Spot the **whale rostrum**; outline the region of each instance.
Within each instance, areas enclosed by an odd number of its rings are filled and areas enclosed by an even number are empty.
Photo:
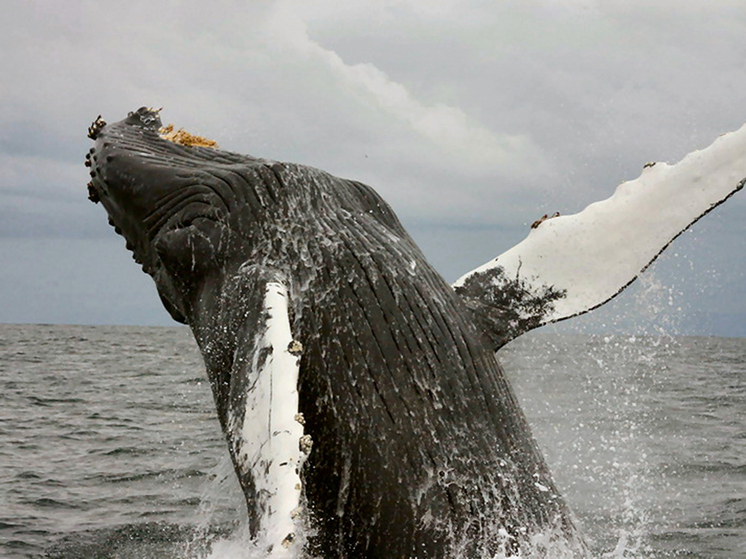
[[[85,160],[91,171],[89,198],[101,203],[137,261],[153,279],[165,307],[174,319],[190,326],[203,356],[220,422],[246,502],[251,533],[272,557],[426,558],[515,556],[530,557],[587,557],[587,547],[550,474],[494,352],[506,342],[537,326],[591,310],[625,287],[678,233],[737,189],[746,175],[744,130],[702,158],[734,161],[716,187],[675,213],[675,223],[659,234],[636,236],[646,255],[605,275],[596,268],[574,275],[553,272],[553,267],[584,265],[591,248],[577,241],[578,235],[613,235],[626,213],[671,199],[679,176],[660,165],[644,169],[645,187],[665,192],[658,198],[621,186],[605,210],[589,208],[576,216],[553,217],[539,223],[521,245],[449,286],[427,261],[388,205],[369,186],[306,166],[263,159],[221,150],[210,140],[162,127],[159,110],[143,108],[110,125],[98,117],[88,132],[95,144]],[[540,268],[532,263],[547,252],[544,232],[556,226],[564,260]],[[725,165],[712,164],[705,173],[717,175]],[[609,241],[602,247],[607,253],[619,245]],[[687,200],[700,192],[694,187],[686,192]],[[669,180],[665,189],[651,183]]]

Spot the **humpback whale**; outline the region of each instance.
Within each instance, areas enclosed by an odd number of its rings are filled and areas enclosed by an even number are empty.
[[[271,556],[374,557],[587,557],[587,546],[554,482],[494,351],[531,328],[586,312],[615,296],[679,233],[742,186],[746,171],[745,129],[722,138],[691,161],[644,168],[645,186],[626,183],[607,201],[573,216],[557,216],[537,224],[521,245],[459,279],[452,287],[433,269],[386,202],[371,187],[306,166],[223,151],[207,140],[163,128],[158,110],[142,108],[109,125],[99,117],[88,130],[95,143],[85,158],[90,171],[89,198],[105,207],[110,221],[145,272],[152,276],[162,302],[174,320],[189,325],[203,356],[220,422],[246,502],[251,533]],[[620,235],[619,224],[647,207],[684,195],[687,201],[660,215],[661,227],[642,226]],[[640,250],[624,258],[608,258],[609,252],[636,242]],[[604,223],[612,229],[610,235],[597,235]],[[690,179],[692,165],[700,165],[696,180]],[[607,263],[595,268],[594,257]]]

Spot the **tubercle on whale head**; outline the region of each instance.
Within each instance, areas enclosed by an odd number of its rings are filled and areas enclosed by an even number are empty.
[[[108,124],[99,115],[89,128],[88,135],[95,143],[86,155],[85,164],[89,168],[91,179],[87,186],[89,200],[103,205],[116,232],[125,238],[127,247],[146,273],[153,277],[164,305],[175,320],[184,323],[189,322],[191,302],[200,285],[223,264],[231,242],[230,205],[224,194],[190,170],[183,149],[193,150],[198,143],[195,138],[209,144],[204,138],[182,134],[180,138],[162,136],[163,128],[158,109],[142,107],[119,122]]]
[[[123,122],[129,124],[157,130],[161,128],[162,124],[160,118],[160,112],[163,108],[156,109],[144,106],[135,111],[130,111]]]

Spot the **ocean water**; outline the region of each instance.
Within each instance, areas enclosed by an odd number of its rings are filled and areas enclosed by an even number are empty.
[[[0,558],[239,558],[245,545],[242,495],[232,475],[199,354],[187,328],[172,328],[0,325]],[[500,358],[517,391],[556,480],[584,530],[597,558],[656,558],[673,557],[746,558],[746,339],[724,338],[601,336],[538,333],[521,337],[500,352]]]

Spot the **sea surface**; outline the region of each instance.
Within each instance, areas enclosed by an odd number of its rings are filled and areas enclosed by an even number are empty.
[[[199,354],[187,328],[104,327],[29,325],[0,325],[0,557],[10,559],[30,557],[75,558],[196,558],[231,559],[247,556],[242,496],[231,470]],[[584,529],[596,557],[621,558],[746,558],[746,339],[548,334],[539,332],[520,338],[499,352],[557,482]]]

